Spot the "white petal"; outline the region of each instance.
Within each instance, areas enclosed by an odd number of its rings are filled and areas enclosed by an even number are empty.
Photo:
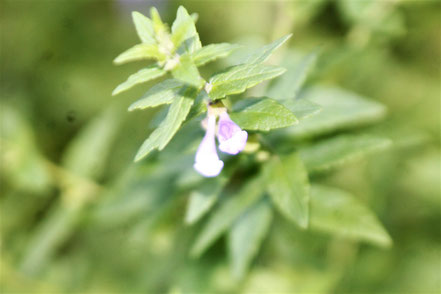
[[[230,154],[235,155],[242,151],[245,147],[247,140],[248,135],[246,131],[239,131],[241,132],[236,132],[230,139],[223,141],[220,143],[219,148],[222,152]]]
[[[221,171],[224,165],[223,161],[219,160],[214,160],[216,161],[209,161],[195,162],[193,166],[197,172],[206,177],[216,177]]]

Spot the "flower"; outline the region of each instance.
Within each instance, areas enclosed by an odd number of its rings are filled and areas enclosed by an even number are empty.
[[[224,165],[223,161],[220,160],[217,154],[215,142],[216,116],[211,114],[209,114],[207,118],[207,128],[206,133],[198,148],[195,158],[195,162],[193,166],[197,172],[206,177],[214,177],[218,175],[222,169]]]
[[[219,143],[219,149],[223,152],[228,153],[233,155],[237,154],[242,151],[245,147],[247,140],[248,136],[247,132],[242,130],[238,125],[231,120],[227,112],[222,112],[220,116],[217,135]]]

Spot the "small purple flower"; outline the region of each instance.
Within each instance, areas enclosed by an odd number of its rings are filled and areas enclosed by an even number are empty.
[[[243,150],[246,144],[248,135],[247,132],[242,130],[237,124],[232,121],[227,113],[223,111],[220,115],[218,126],[218,131],[217,136],[220,144],[219,149],[223,152],[228,153],[233,155],[237,154]]]
[[[194,167],[197,172],[206,177],[214,177],[218,175],[222,169],[224,164],[219,158],[217,154],[215,143],[216,117],[215,115],[208,115],[207,120],[207,128],[206,133],[203,139],[200,144],[196,153]]]

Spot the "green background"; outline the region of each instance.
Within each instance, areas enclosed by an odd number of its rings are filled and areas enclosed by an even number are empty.
[[[8,0],[0,3],[1,57],[0,81],[1,141],[0,213],[1,229],[0,290],[5,293],[239,293],[439,293],[441,289],[441,246],[440,188],[441,182],[440,125],[441,5],[439,1],[361,1],[355,0],[319,1],[98,1]],[[293,33],[288,47],[307,53],[319,47],[321,54],[308,82],[339,86],[383,103],[388,107],[388,118],[377,131],[391,134],[399,149],[370,156],[368,160],[357,161],[326,177],[325,181],[351,192],[374,210],[393,239],[393,246],[388,249],[288,227],[282,220],[275,220],[270,231],[285,231],[282,239],[270,233],[245,280],[237,281],[231,278],[224,246],[221,241],[198,261],[188,257],[187,246],[196,232],[183,224],[187,193],[179,194],[180,200],[171,204],[163,203],[172,193],[167,192],[167,175],[147,164],[134,166],[132,160],[139,146],[151,130],[149,124],[157,110],[126,112],[127,107],[152,84],[139,86],[115,98],[110,95],[115,86],[141,67],[140,62],[116,67],[111,62],[119,53],[138,42],[130,16],[133,9],[145,14],[153,4],[167,23],[172,23],[179,4],[199,14],[197,26],[203,44],[237,41],[243,43],[269,42],[287,33]],[[109,198],[130,199],[115,208],[105,209]],[[159,190],[163,198],[149,198],[149,192]],[[207,73],[219,68],[219,63],[204,69]],[[129,180],[131,189],[121,188]]]

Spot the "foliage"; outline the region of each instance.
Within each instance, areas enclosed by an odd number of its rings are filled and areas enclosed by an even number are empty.
[[[434,293],[439,289],[439,157],[439,100],[439,73],[433,70],[432,60],[439,57],[439,31],[432,28],[440,5],[434,4],[415,5],[402,2],[366,1],[319,1],[266,1],[247,6],[235,1],[215,2],[182,1],[193,15],[180,5],[170,28],[166,23],[176,11],[173,1],[156,1],[149,18],[138,12],[131,13],[135,28],[124,19],[132,10],[147,11],[145,7],[131,7],[130,1],[100,4],[99,9],[85,2],[47,4],[6,2],[2,22],[1,109],[1,231],[0,288],[2,293],[32,292],[133,293],[356,293],[409,292]],[[195,153],[202,138],[207,110],[226,107],[232,120],[249,133],[245,150],[236,156],[220,155],[225,164],[220,176],[204,179],[193,168]],[[223,43],[254,30],[266,39],[240,39]],[[111,89],[123,74],[130,77],[112,91],[119,97],[110,98]],[[406,31],[407,23],[421,29],[417,35]],[[124,44],[134,43],[135,30],[140,42],[127,50]],[[114,63],[125,66],[111,70],[108,62],[115,56]],[[82,11],[97,11],[92,16],[82,15]],[[136,69],[133,60],[142,63],[143,69]],[[422,22],[413,15],[426,16]],[[34,31],[36,19],[41,26]]]

